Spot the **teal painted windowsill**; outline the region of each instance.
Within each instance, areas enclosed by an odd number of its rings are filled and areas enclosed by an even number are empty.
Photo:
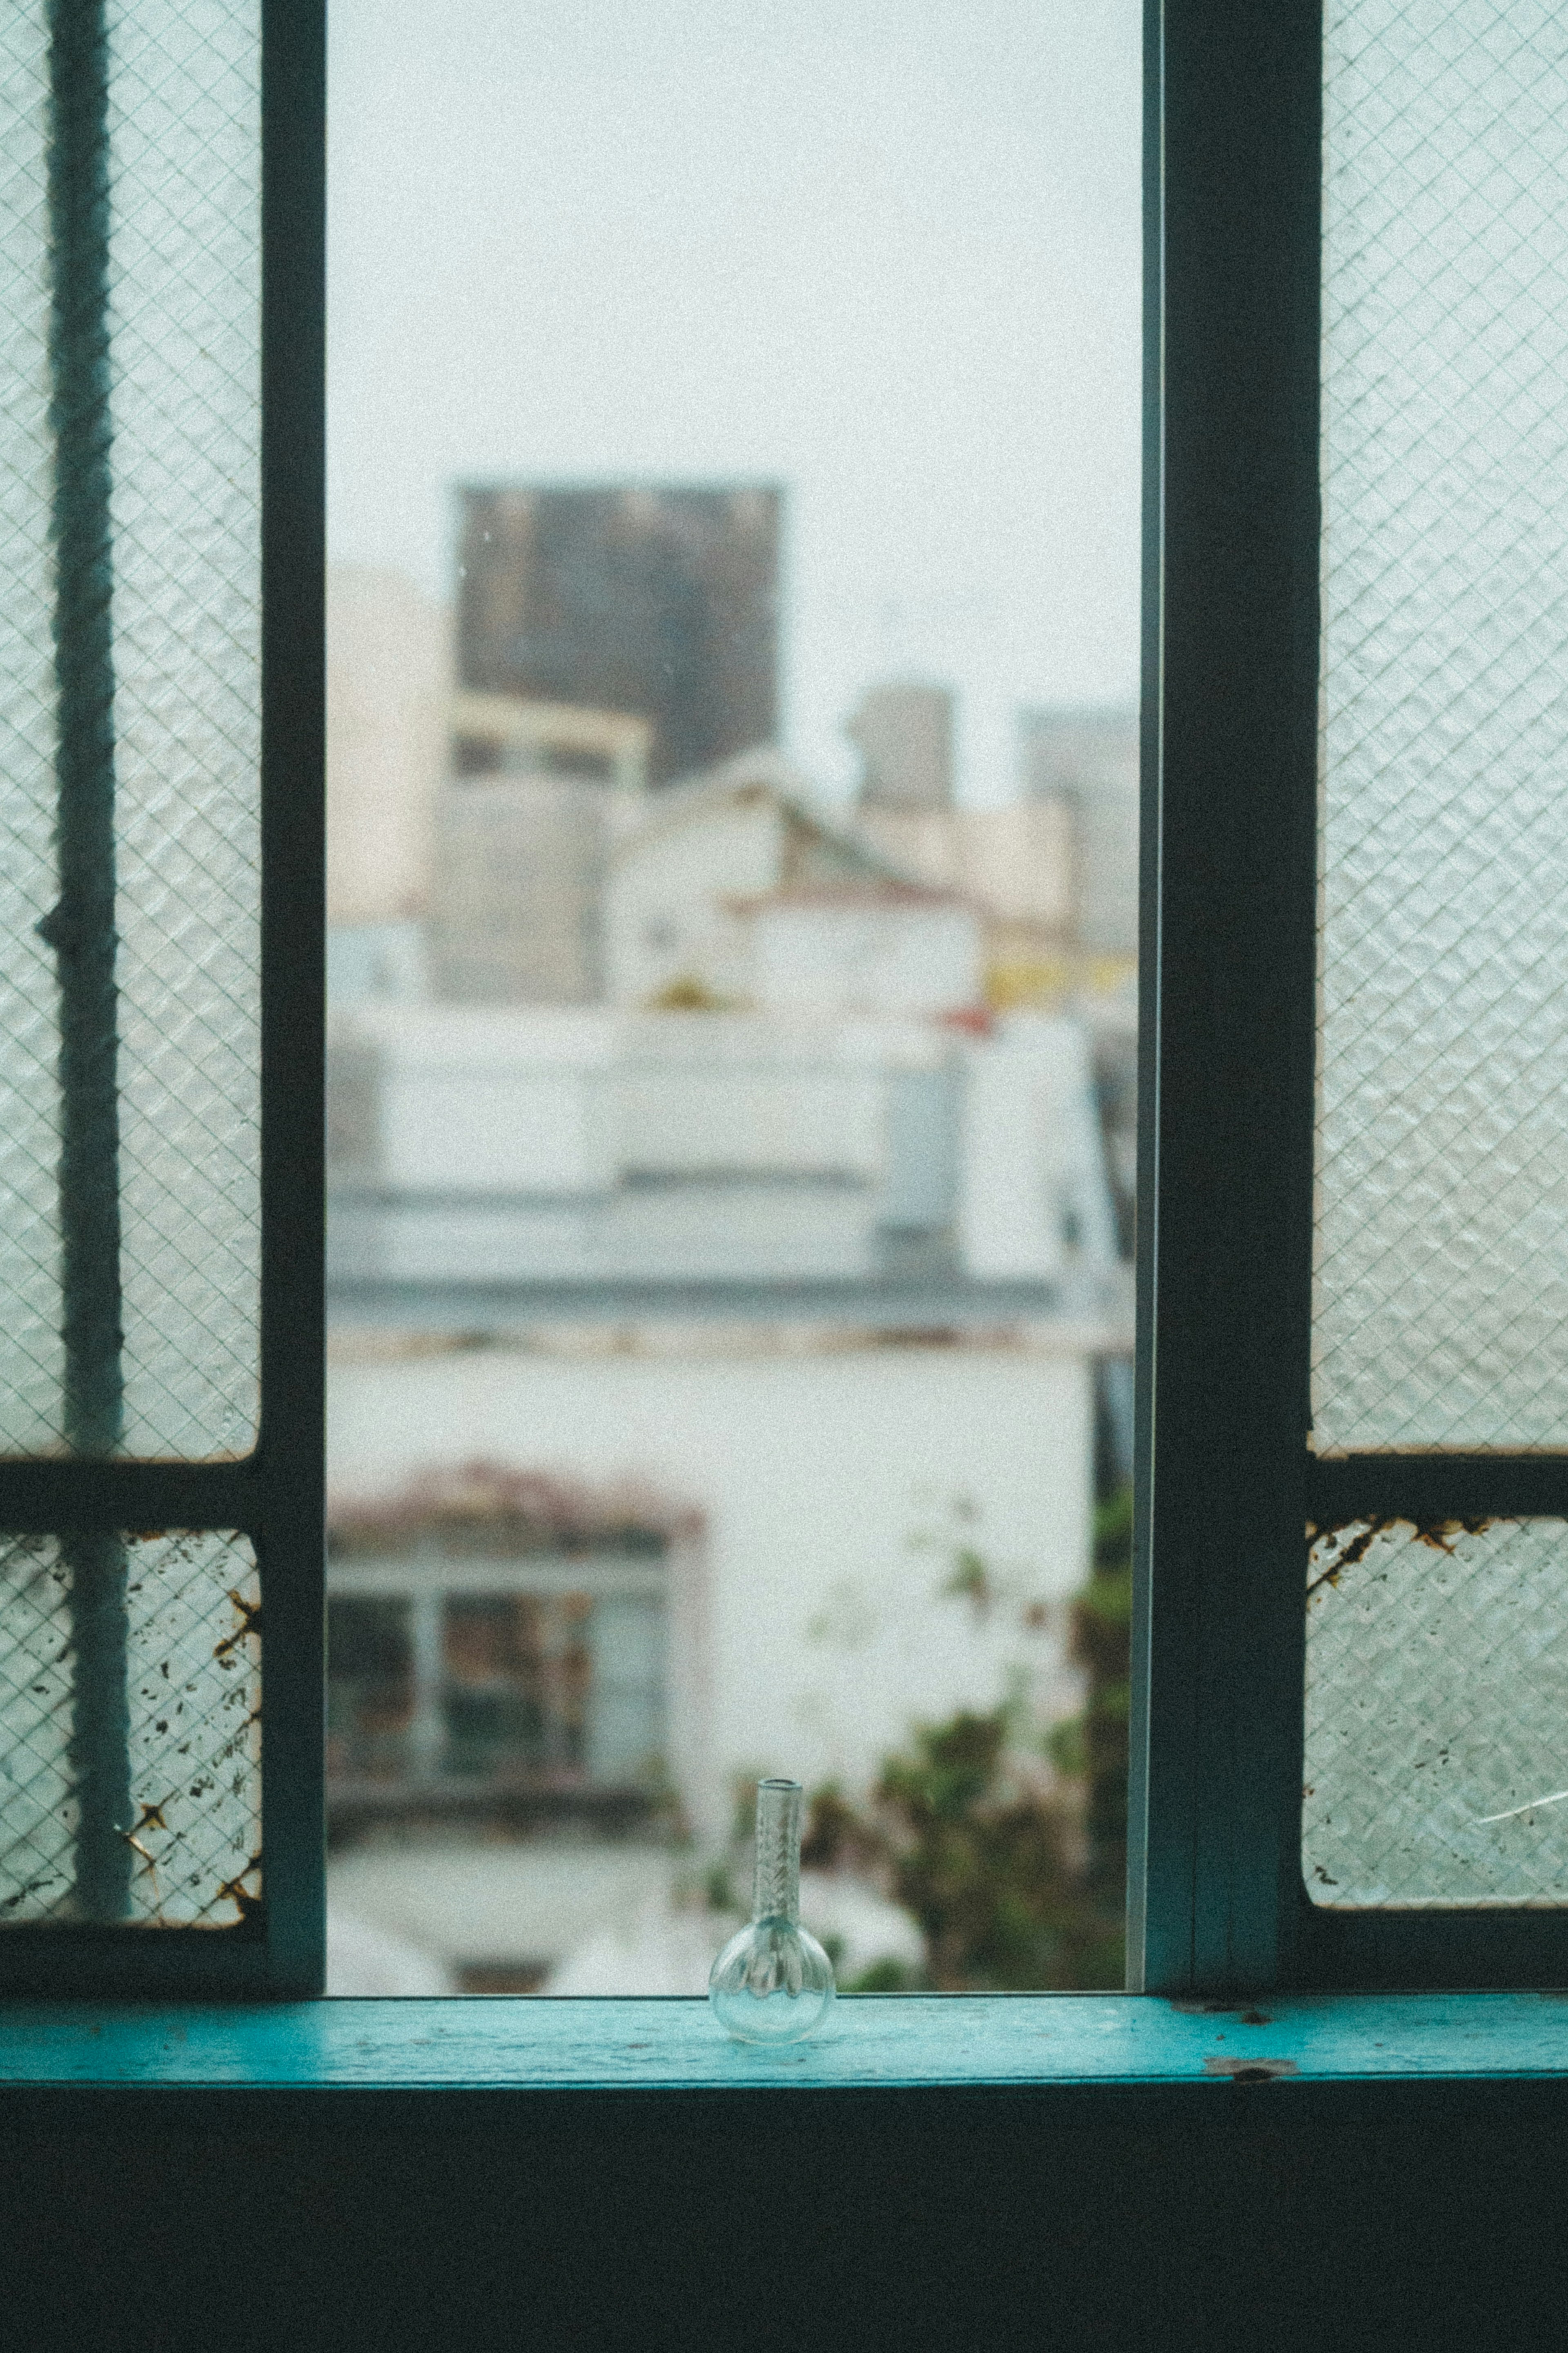
[[[858,1997],[839,2001],[821,2036],[780,2051],[761,2051],[727,2041],[702,2001],[688,2000],[339,2000],[255,2006],[25,2001],[0,2007],[0,2084],[7,2087],[521,2091],[949,2088],[1384,2081],[1392,2079],[1568,2078],[1568,1997],[1545,1993],[1272,1996],[1229,2009],[1127,1995]]]

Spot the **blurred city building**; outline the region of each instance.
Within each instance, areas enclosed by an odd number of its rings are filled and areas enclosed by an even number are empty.
[[[717,1008],[751,1002],[754,995],[753,941],[746,907],[773,892],[898,881],[899,871],[817,809],[806,778],[781,752],[764,744],[647,797],[616,839],[605,897],[607,992],[613,1003],[629,1007]]]
[[[735,913],[746,928],[753,1001],[773,1011],[823,1016],[942,1017],[977,1011],[983,1004],[982,930],[973,909],[954,895],[910,883],[869,880],[858,883],[800,885],[736,902]]]
[[[1044,1004],[1060,1001],[1076,985],[1076,823],[1070,806],[1059,797],[1021,798],[995,807],[961,807],[954,805],[952,763],[953,696],[946,688],[907,681],[884,681],[868,689],[846,730],[860,750],[863,768],[852,832],[863,847],[904,878],[965,901],[983,927],[984,994],[992,1002]]]
[[[906,876],[964,898],[984,923],[986,972],[1005,973],[1024,960],[1047,958],[1058,996],[1071,975],[1066,954],[1074,944],[1074,829],[1070,810],[1061,802],[1020,800],[993,807],[925,809],[862,803],[857,813],[855,834],[863,844]]]
[[[689,1784],[699,1712],[689,1692],[671,1686],[668,1632],[696,1608],[692,1547],[701,1530],[696,1515],[639,1490],[598,1495],[558,1479],[509,1473],[480,1461],[449,1466],[373,1504],[338,1503],[329,1552],[330,1674],[327,1765],[337,1831],[384,1820],[531,1829],[567,1811],[626,1828],[667,1806],[671,1778]],[[677,1642],[676,1672],[695,1662],[691,1642]]]
[[[953,794],[953,698],[949,689],[919,681],[889,681],[868,689],[846,729],[863,756],[861,799],[865,807],[908,811],[942,810],[952,807]]]
[[[709,1861],[727,1846],[738,1784],[774,1767],[863,1789],[911,1722],[1023,1694],[1044,1720],[1072,1708],[1075,1687],[1055,1635],[1021,1633],[1019,1609],[980,1611],[952,1599],[941,1535],[962,1504],[965,1535],[1022,1606],[1057,1615],[1081,1577],[1089,1543],[1095,1331],[1059,1321],[1010,1334],[910,1331],[900,1345],[873,1327],[778,1321],[754,1294],[749,1321],[513,1323],[477,1347],[459,1331],[413,1337],[342,1326],[331,1350],[330,1897],[336,1910],[435,1957],[470,1991],[525,1989],[605,1937],[643,1943],[682,1897],[697,1905]],[[711,1916],[694,1925],[710,1957],[725,1931]]]
[[[940,690],[889,684],[868,691],[848,730],[862,750],[864,772],[853,826],[857,839],[906,877],[963,896],[984,920],[987,997],[995,1005],[1049,1004],[1114,992],[1131,975],[1136,956],[1139,744],[1136,712],[1123,708],[1024,711],[1019,719],[1020,792],[1010,803],[982,808],[954,807],[950,787],[933,789],[934,708],[952,704]]]
[[[329,923],[335,928],[376,931],[406,923],[426,908],[432,807],[446,766],[450,664],[448,617],[397,571],[333,564],[327,572],[327,892]]]
[[[1063,810],[1069,819],[1073,858],[1072,926],[1076,944],[1095,957],[1130,962],[1136,957],[1138,935],[1139,723],[1135,708],[1032,709],[1020,713],[1020,757],[1026,802]]]
[[[499,1011],[371,1002],[335,1015],[329,1051],[330,1273],[335,1304],[422,1322],[437,1293],[456,1318],[550,1306],[551,1286],[562,1286],[561,1311],[612,1312],[642,1285],[645,1307],[713,1284],[878,1283],[918,1267],[931,1277],[1015,1280],[1036,1288],[990,1303],[994,1315],[1121,1313],[1114,1209],[1107,1187],[1088,1039],[1077,1021],[1014,1015],[982,1034],[912,1018],[547,1009]],[[849,1292],[845,1311],[877,1318],[878,1298]],[[941,1289],[918,1307],[928,1323],[942,1314]]]
[[[329,924],[327,934],[326,975],[328,1005],[344,1005],[372,997],[392,1002],[423,1002],[430,994],[426,923],[417,918],[387,923]]]
[[[449,772],[436,798],[429,908],[429,966],[435,995],[456,1003],[585,1004],[604,996],[603,907],[612,848],[616,833],[633,824],[646,787],[652,726],[646,717],[461,691],[451,699]]]
[[[736,1782],[768,1769],[862,1790],[911,1725],[1025,1692],[1041,1721],[1075,1704],[1059,1609],[1087,1565],[1097,1448],[1123,1409],[1131,1327],[1131,1018],[1114,919],[1115,769],[1104,715],[1026,716],[1027,791],[1005,808],[953,807],[952,693],[923,681],[874,683],[851,723],[866,770],[858,806],[832,812],[774,742],[779,493],[718,488],[467,491],[457,632],[393,575],[334,574],[328,1125],[331,1462],[329,1805],[337,1981],[685,1991],[699,1981],[716,1919],[682,1907],[727,1835]],[[848,1950],[904,1958],[911,1925],[865,1891],[825,1883],[813,1899]],[[956,1514],[1029,1621],[955,1603],[937,1535]]]
[[[465,487],[460,493],[458,679],[464,689],[637,716],[651,724],[648,777],[656,786],[775,737],[777,721],[777,607],[784,492],[774,484],[540,486],[521,483]]]
[[[428,956],[434,993],[445,1001],[478,1004],[593,1004],[603,996],[602,906],[611,831],[604,788],[566,778],[537,776],[465,779],[444,788],[437,798]]]
[[[329,1782],[334,1902],[361,1923],[433,1955],[471,1990],[516,1989],[594,1966],[657,1972],[705,1931],[670,1924],[690,1872],[670,1833],[689,1832],[700,1856],[722,1843],[735,1782],[771,1766],[862,1788],[910,1725],[1024,1689],[1045,1719],[1073,1704],[1058,1626],[1020,1647],[1015,1618],[966,1613],[946,1597],[943,1560],[910,1552],[962,1498],[999,1574],[1048,1611],[1082,1577],[1091,1507],[1097,1364],[1128,1346],[1131,1307],[1105,1178],[1087,1034],[1078,1021],[1026,1015],[973,1026],[930,1018],[364,1004],[334,1018],[331,1104],[332,1742]]]

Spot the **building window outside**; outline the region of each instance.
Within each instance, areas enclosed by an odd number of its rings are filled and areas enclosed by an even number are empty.
[[[340,1575],[329,1579],[329,1782],[341,1807],[366,1787],[384,1785],[409,1797],[458,1782],[544,1792],[624,1791],[658,1785],[662,1774],[664,1609],[662,1578],[640,1579],[631,1588],[611,1572],[573,1571],[572,1589],[542,1587],[525,1567],[504,1575],[504,1584],[475,1591],[458,1567],[436,1556],[424,1560],[415,1579]]]
[[[340,1844],[377,1825],[466,1820],[532,1828],[576,1820],[636,1830],[669,1814],[668,1598],[672,1575],[690,1576],[697,1535],[691,1516],[646,1511],[595,1525],[594,1507],[543,1481],[520,1481],[471,1465],[456,1479],[381,1507],[339,1510],[330,1534],[328,1584],[328,1802],[331,1836]]]

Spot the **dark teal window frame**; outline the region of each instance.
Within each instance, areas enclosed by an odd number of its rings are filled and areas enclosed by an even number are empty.
[[[1273,1988],[1522,1987],[1568,1984],[1568,1910],[1325,1911],[1309,1902],[1300,1866],[1306,1528],[1376,1514],[1417,1521],[1568,1512],[1568,1454],[1314,1457],[1307,1448],[1314,1099],[1319,626],[1319,414],[1322,27],[1319,0],[1152,0],[1147,15],[1144,755],[1134,1757],[1130,1910],[1131,1984],[1170,1993]]]
[[[1131,1982],[1141,1990],[1207,1996],[1261,1988],[1511,1987],[1568,1983],[1568,1915],[1526,1913],[1325,1915],[1308,1903],[1300,1867],[1305,1524],[1362,1514],[1568,1513],[1568,1457],[1400,1457],[1318,1462],[1306,1448],[1314,992],[1321,15],[1315,0],[1147,0],[1146,89],[1145,776],[1140,1241],[1138,1601],[1133,1677]],[[248,1460],[232,1465],[150,1465],[90,1461],[0,1463],[0,1526],[58,1532],[176,1526],[242,1529],[256,1540],[265,1580],[264,1903],[239,1931],[26,1930],[0,1937],[0,1992],[312,1997],[322,1986],[322,770],[324,0],[263,0],[263,1426]],[[604,2005],[607,2052],[619,2006]]]
[[[59,1533],[90,1559],[91,1538],[114,1532],[169,1528],[240,1531],[255,1545],[262,1577],[262,1905],[233,1929],[34,1926],[0,1933],[0,1992],[312,1995],[323,1982],[323,770],[324,13],[322,0],[261,0],[261,1411],[257,1449],[246,1460],[211,1465],[93,1461],[93,1430],[79,1431],[75,1457],[0,1462],[0,1529]],[[102,0],[53,0],[58,119],[74,121],[79,153],[68,166],[101,175],[102,105],[76,101],[102,70]],[[91,506],[93,451],[61,436],[63,491]],[[61,633],[74,626],[62,596]]]

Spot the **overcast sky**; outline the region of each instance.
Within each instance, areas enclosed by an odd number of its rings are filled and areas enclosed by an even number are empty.
[[[453,581],[451,483],[465,477],[779,478],[791,488],[784,677],[787,741],[825,786],[844,787],[854,770],[841,723],[874,676],[919,673],[951,682],[961,695],[961,793],[975,802],[1007,797],[1018,702],[1129,699],[1137,686],[1139,9],[1121,0],[332,0],[329,528],[334,557],[397,565],[442,596]]]

